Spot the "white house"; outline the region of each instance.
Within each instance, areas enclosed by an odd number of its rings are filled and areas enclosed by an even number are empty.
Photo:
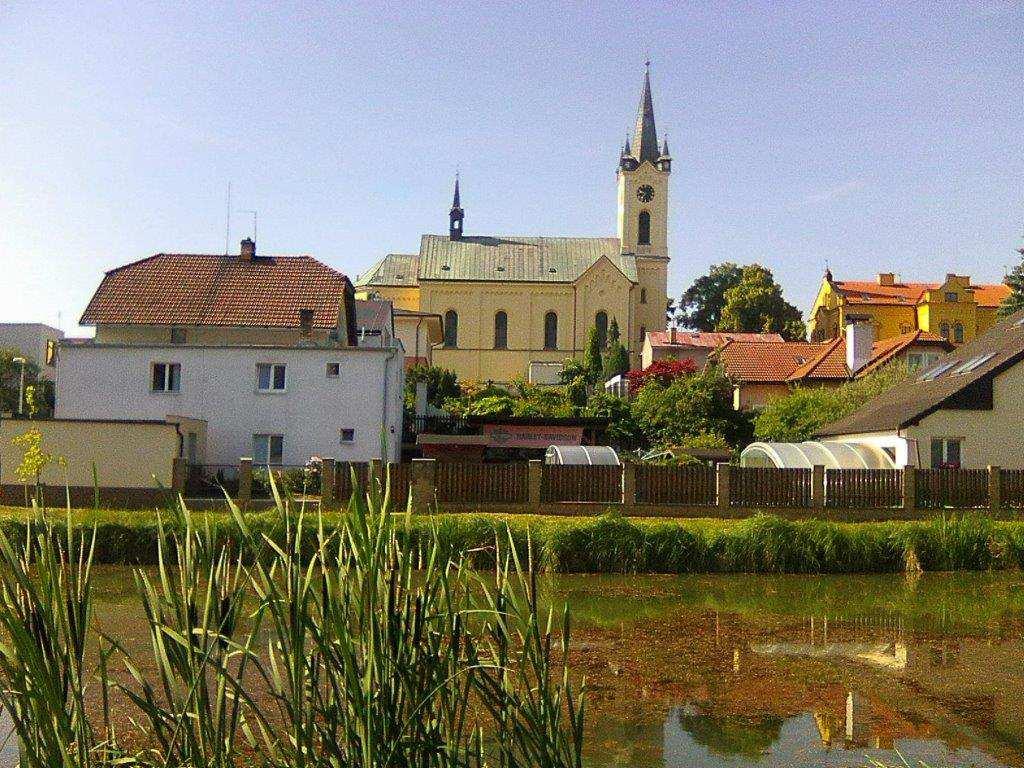
[[[343,461],[366,461],[380,456],[383,438],[389,461],[399,458],[402,425],[403,349],[394,336],[390,303],[357,308],[351,283],[344,275],[310,257],[256,256],[254,243],[246,240],[239,256],[159,254],[108,272],[82,317],[82,324],[97,326],[94,340],[66,340],[59,348],[57,418],[120,419],[162,419],[173,413],[207,422],[206,462],[235,466],[241,456],[252,456],[256,462],[301,466],[312,456],[333,457]]]

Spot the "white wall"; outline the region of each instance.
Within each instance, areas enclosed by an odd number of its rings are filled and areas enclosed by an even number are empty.
[[[46,345],[48,340],[56,341],[63,338],[64,334],[60,330],[41,323],[1,323],[0,328],[0,347],[17,349],[26,357],[36,363],[39,367],[41,377],[47,379],[54,379],[54,368],[45,364]]]
[[[58,365],[58,396],[55,415],[59,418],[163,419],[172,413],[207,420],[207,463],[235,465],[240,457],[253,455],[252,435],[261,433],[284,435],[283,464],[303,464],[312,454],[347,461],[365,461],[379,456],[382,424],[388,445],[389,459],[395,461],[400,456],[403,372],[401,351],[393,349],[352,348],[133,346],[93,344],[63,345]],[[257,392],[255,367],[258,362],[286,363],[287,391],[280,393]],[[178,393],[151,392],[151,365],[155,362],[181,363],[181,387]],[[355,428],[355,443],[341,444],[339,429]],[[327,362],[340,362],[342,374],[337,378],[326,377]]]

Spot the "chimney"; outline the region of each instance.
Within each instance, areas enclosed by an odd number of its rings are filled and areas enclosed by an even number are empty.
[[[677,344],[677,330],[675,324],[669,328],[669,343],[673,345]]]
[[[949,282],[957,279],[958,276],[954,273],[947,273],[946,276],[946,282]]]
[[[855,374],[871,360],[873,346],[875,339],[875,332],[873,324],[865,318],[852,318],[846,327],[845,341],[846,347],[846,362],[851,374]]]
[[[882,286],[893,286],[895,283],[895,273],[879,273],[878,278],[878,284]]]
[[[240,259],[243,261],[252,261],[256,255],[256,246],[255,241],[250,238],[246,238],[241,241]]]

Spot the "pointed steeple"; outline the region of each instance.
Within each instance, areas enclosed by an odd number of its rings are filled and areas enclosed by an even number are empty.
[[[459,176],[457,171],[456,176],[452,206],[450,210],[450,221],[449,234],[451,240],[457,240],[461,239],[463,232],[464,211],[461,206],[460,197]]]
[[[650,81],[650,60],[645,63],[646,68],[645,72],[643,89],[638,110],[634,133],[633,148],[633,153],[638,162],[649,161],[656,165],[660,153],[658,146]]]

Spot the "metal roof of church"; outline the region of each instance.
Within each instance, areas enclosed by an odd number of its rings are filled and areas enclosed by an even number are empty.
[[[419,280],[432,280],[547,282],[574,282],[604,255],[631,281],[638,282],[635,255],[621,253],[619,238],[487,236],[465,236],[454,240],[446,235],[422,235],[419,259]]]
[[[418,285],[418,274],[419,256],[415,254],[397,254],[393,253],[387,255],[375,264],[365,273],[358,277],[355,285],[362,286],[376,285],[381,286],[407,286],[414,287]]]

